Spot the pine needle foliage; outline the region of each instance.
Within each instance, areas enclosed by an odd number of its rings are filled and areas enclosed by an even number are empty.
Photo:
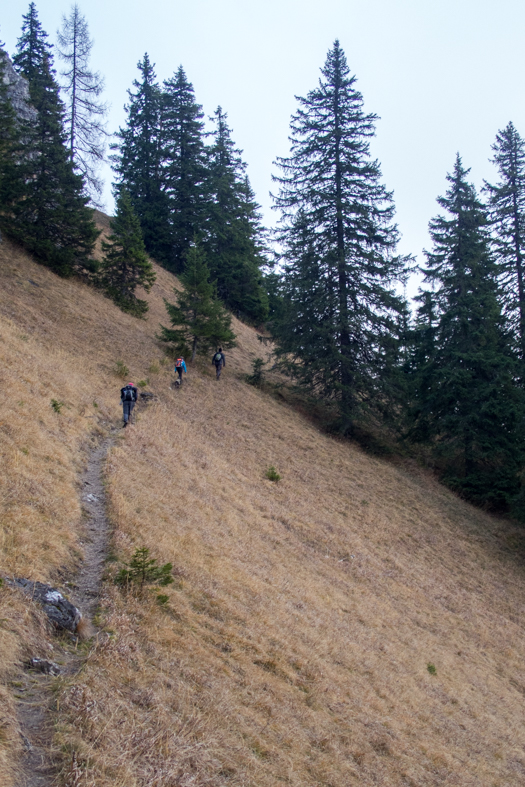
[[[280,188],[274,204],[281,214],[278,238],[282,252],[284,308],[271,320],[283,367],[317,395],[337,402],[340,415],[339,429],[344,433],[351,432],[356,419],[376,402],[384,401],[386,394],[388,346],[397,335],[399,316],[403,310],[403,301],[395,293],[394,282],[404,277],[408,260],[394,254],[399,232],[393,223],[394,207],[391,195],[380,182],[380,166],[370,157],[369,140],[374,134],[375,115],[364,113],[362,96],[356,88],[356,77],[351,75],[342,49],[337,40],[328,54],[319,85],[304,98],[298,98],[299,107],[291,122],[289,157],[276,160],[281,174],[274,178]]]
[[[162,96],[162,124],[163,188],[168,197],[170,218],[171,240],[170,256],[166,263],[166,267],[179,274],[184,270],[185,256],[192,243],[195,236],[202,236],[206,216],[207,186],[207,166],[204,141],[203,109],[196,101],[193,86],[188,80],[182,65],[171,78],[165,81]]]
[[[122,310],[139,317],[143,316],[148,310],[147,302],[136,297],[135,292],[137,286],[142,286],[146,292],[150,291],[156,277],[153,267],[146,254],[140,223],[133,209],[129,195],[125,189],[118,194],[116,216],[110,223],[112,232],[107,241],[102,242],[104,257],[100,266],[97,282]]]
[[[160,340],[172,344],[175,350],[184,355],[191,353],[192,362],[198,354],[204,355],[219,346],[230,348],[235,346],[235,335],[231,329],[231,317],[217,297],[216,285],[209,281],[210,276],[205,253],[199,244],[195,243],[186,254],[186,268],[180,279],[184,287],[183,293],[176,290],[177,304],[171,304],[165,301],[172,328],[161,327]]]
[[[34,3],[30,3],[28,15],[24,17],[23,33],[18,42],[18,51],[13,61],[21,74],[28,80],[31,102],[37,112],[36,121],[20,121],[20,134],[26,151],[19,162],[18,175],[21,191],[12,202],[4,218],[4,226],[7,233],[57,273],[64,276],[94,270],[91,256],[98,233],[93,220],[93,213],[87,206],[88,199],[85,194],[82,176],[75,173],[65,143],[64,126],[64,107],[59,96],[59,88],[54,76],[51,50],[46,41],[47,35],[42,29],[38,20]]]
[[[500,179],[494,186],[485,181],[485,190],[489,197],[489,213],[493,231],[493,245],[497,261],[500,267],[500,279],[504,300],[504,309],[512,324],[516,344],[521,362],[521,379],[525,384],[525,143],[511,122],[503,131],[499,131],[492,149],[494,153],[493,163],[497,166]]]
[[[433,288],[422,295],[419,357],[412,438],[430,444],[446,483],[472,501],[496,509],[504,510],[519,491],[519,475],[523,458],[523,395],[516,383],[516,364],[500,305],[496,265],[490,253],[487,215],[473,188],[467,180],[467,173],[458,154],[452,174],[447,176],[449,187],[445,196],[437,200],[447,214],[435,217],[429,224],[434,249],[427,253],[426,280]]]
[[[172,571],[173,567],[172,563],[167,563],[161,566],[157,565],[157,559],[151,558],[149,549],[145,547],[141,547],[136,550],[129,563],[119,571],[115,579],[116,584],[127,586],[135,584],[142,590],[146,584],[154,584],[162,586],[166,586],[173,583]]]
[[[163,264],[169,263],[171,248],[171,237],[168,198],[163,188],[162,169],[162,143],[161,122],[162,96],[153,66],[147,53],[137,65],[140,75],[139,79],[133,82],[134,91],[128,91],[129,101],[125,108],[127,113],[126,125],[116,135],[118,142],[111,146],[114,152],[111,158],[117,178],[117,188],[125,188],[129,193],[134,210],[139,219],[146,250],[154,259]]]
[[[241,151],[235,147],[227,121],[227,115],[219,105],[213,117],[214,129],[211,133],[212,142],[207,151],[208,161],[208,193],[207,216],[203,239],[211,274],[217,283],[218,296],[230,309],[260,324],[268,317],[268,298],[263,283],[261,269],[266,263],[263,253],[263,231],[259,210],[246,173],[246,166],[241,157]]]

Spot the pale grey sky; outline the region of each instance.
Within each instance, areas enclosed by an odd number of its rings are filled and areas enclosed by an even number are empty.
[[[288,122],[297,105],[293,95],[304,95],[318,83],[319,71],[335,38],[339,38],[364,99],[365,110],[380,115],[371,152],[381,161],[384,182],[394,193],[399,227],[402,234],[401,251],[415,254],[422,261],[421,249],[429,246],[427,223],[437,211],[436,197],[447,189],[445,178],[459,150],[475,184],[480,187],[484,178],[495,181],[496,174],[489,160],[496,133],[511,120],[525,137],[525,5],[522,0],[267,0],[258,3],[251,0],[141,0],[78,0],[95,42],[91,62],[106,78],[106,98],[111,104],[108,127],[113,132],[123,123],[126,92],[137,75],[136,63],[147,50],[160,81],[171,76],[181,63],[207,116],[220,104],[228,114],[233,137],[248,165],[248,173],[268,226],[276,221],[269,196],[274,157],[288,155]],[[12,56],[29,0],[6,1],[0,19],[0,38]],[[69,13],[70,0],[35,0],[41,22],[53,42],[63,13]],[[107,196],[110,192],[110,171],[106,171]]]

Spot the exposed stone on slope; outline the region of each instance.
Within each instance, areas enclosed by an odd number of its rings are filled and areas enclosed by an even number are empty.
[[[3,81],[7,88],[7,93],[17,117],[23,120],[27,120],[31,121],[36,120],[37,115],[36,111],[30,102],[29,88],[27,80],[18,74],[15,70],[11,60],[5,50],[0,49],[0,58],[4,67]]]
[[[50,586],[40,582],[36,582],[23,578],[14,578],[16,579],[6,581],[12,586],[22,590],[34,600],[40,603],[51,622],[60,628],[75,632],[82,618],[80,610],[76,607],[63,596],[61,592]]]

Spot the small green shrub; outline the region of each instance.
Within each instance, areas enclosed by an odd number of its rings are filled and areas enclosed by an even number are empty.
[[[159,605],[163,606],[167,604],[169,600],[169,596],[164,594],[157,594],[157,601]]]
[[[267,364],[262,358],[258,357],[253,360],[252,365],[252,375],[245,375],[245,380],[247,383],[256,387],[260,387],[263,382],[263,367]]]
[[[99,406],[97,402],[95,401],[93,401],[93,407],[97,409],[98,409]]]
[[[147,387],[149,380],[147,379],[145,380],[140,380],[137,384],[138,387],[143,388]]]
[[[24,455],[29,455],[29,449],[25,447],[22,447],[21,450]]]
[[[141,547],[136,550],[129,564],[125,564],[125,567],[120,570],[115,579],[116,584],[123,585],[138,584],[141,590],[145,584],[157,584],[163,586],[173,583],[173,578],[171,572],[173,567],[171,563],[167,563],[161,566],[157,566],[157,560],[149,557],[149,549],[145,547]]]
[[[129,369],[120,359],[115,363],[114,372],[118,378],[119,377],[123,379],[129,376]]]
[[[148,371],[149,373],[153,374],[157,374],[160,372],[160,368],[159,364],[155,361],[149,366]]]
[[[277,472],[276,468],[272,465],[268,469],[265,474],[265,477],[269,480],[273,482],[277,482],[281,479],[281,475]]]
[[[427,669],[430,675],[435,675],[437,674],[437,670],[434,664],[430,663],[427,663]]]
[[[51,406],[52,408],[56,413],[60,414],[61,411],[64,405],[64,402],[59,401],[55,399],[51,399]]]

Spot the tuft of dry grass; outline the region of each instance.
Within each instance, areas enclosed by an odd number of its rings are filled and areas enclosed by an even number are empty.
[[[2,570],[55,580],[81,558],[82,516],[77,479],[89,441],[119,422],[117,359],[129,366],[133,379],[148,378],[157,398],[117,440],[105,467],[115,555],[126,562],[137,547],[146,546],[159,563],[173,562],[175,583],[161,590],[121,591],[111,581],[119,565],[109,563],[99,616],[102,627],[81,673],[60,685],[56,744],[65,751],[63,781],[84,786],[141,787],[252,785],[390,785],[512,786],[524,784],[523,679],[524,537],[519,529],[462,503],[423,472],[409,471],[364,454],[357,446],[327,437],[288,406],[241,382],[261,350],[255,331],[234,321],[238,342],[218,383],[208,362],[193,364],[181,391],[171,390],[171,366],[164,366],[155,334],[165,318],[163,298],[172,299],[173,277],[159,269],[146,321],[135,320],[80,283],[60,280],[6,244],[0,252],[1,386],[5,399],[3,459],[11,468],[2,481]],[[0,759],[0,783],[13,785],[14,736]],[[24,643],[23,630],[9,633],[5,670],[16,663]],[[283,476],[277,485],[264,477],[270,464]],[[51,398],[66,402],[59,415],[48,405]]]

